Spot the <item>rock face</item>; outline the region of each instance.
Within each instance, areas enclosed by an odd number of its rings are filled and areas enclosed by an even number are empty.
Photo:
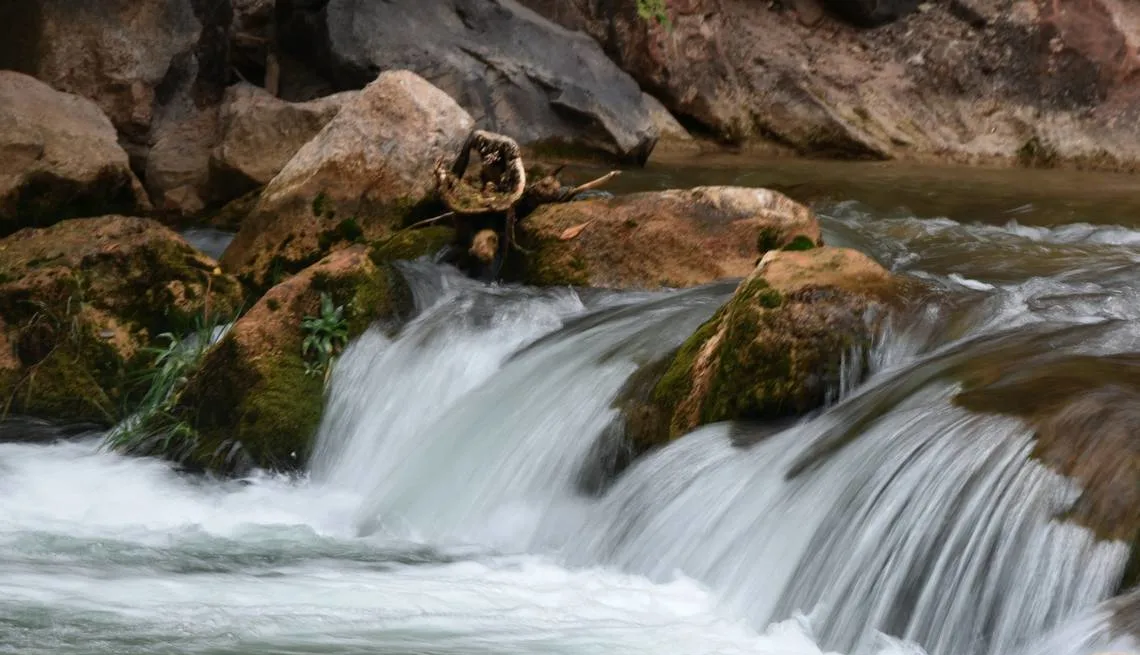
[[[874,309],[896,292],[896,282],[886,270],[858,251],[827,247],[799,251],[771,251],[737,290],[731,300],[685,342],[659,378],[651,368],[640,385],[645,395],[624,401],[628,436],[642,449],[681,436],[702,424],[733,419],[776,419],[800,415],[823,405],[829,392],[838,389],[844,358],[861,357],[861,349],[869,345],[875,329]]]
[[[723,278],[748,276],[763,253],[777,248],[809,248],[820,244],[820,225],[811,210],[776,192],[765,189],[734,187],[700,187],[692,189],[634,194],[607,199],[586,200],[542,206],[520,223],[521,236],[530,250],[517,276],[531,285],[575,285],[620,288],[688,287]]]
[[[0,71],[0,237],[23,227],[48,225],[63,218],[94,215],[117,211],[126,212],[147,208],[147,200],[138,181],[130,169],[126,152],[118,145],[114,128],[96,105],[78,96],[58,92],[28,76],[8,71]]]
[[[435,188],[433,168],[438,158],[454,157],[473,127],[472,120],[450,97],[411,72],[385,72],[346,105],[318,135],[302,147],[263,191],[257,204],[221,260],[224,268],[240,275],[255,288],[269,288],[280,276],[302,270],[333,248],[362,239],[372,240],[390,233],[432,201]]]
[[[1065,518],[1090,528],[1099,538],[1120,540],[1132,544],[1133,556],[1121,588],[1125,589],[1140,582],[1140,452],[1140,356],[1130,354],[1105,357],[1082,356],[1050,357],[1012,363],[966,382],[964,391],[956,398],[958,404],[974,411],[1021,417],[1035,432],[1037,441],[1032,455],[1049,467],[1078,481],[1083,492]]]
[[[511,0],[458,0],[451,2],[336,0],[326,3],[309,3],[291,0],[280,7],[284,43],[312,50],[341,89],[358,87],[382,70],[405,69],[417,72],[452,96],[473,115],[481,128],[510,135],[524,145],[546,142],[604,150],[628,161],[645,161],[658,138],[651,117],[637,84],[608,60],[600,47],[590,39],[558,27]]]
[[[0,400],[5,411],[61,419],[92,420],[107,423],[115,419],[129,390],[132,375],[150,363],[151,356],[140,351],[161,333],[186,329],[207,310],[217,315],[234,314],[241,303],[241,287],[233,278],[220,274],[214,262],[193,249],[175,233],[151,220],[118,216],[68,220],[42,230],[25,229],[0,241],[0,375]]]
[[[321,293],[328,294],[335,307],[343,307],[347,338],[355,338],[375,320],[395,314],[400,297],[388,267],[374,265],[363,245],[340,250],[269,291],[206,356],[178,401],[178,413],[195,430],[198,441],[188,465],[223,473],[240,472],[253,466],[281,470],[297,469],[307,461],[310,443],[319,423],[324,401],[324,374],[308,374],[302,351],[304,318],[321,316]]]
[[[1045,166],[1068,164],[1091,168],[1136,170],[1140,165],[1140,135],[1133,129],[1140,109],[1140,14],[1131,4],[1112,0],[958,0],[924,3],[917,12],[913,0],[831,0],[821,3],[833,9],[848,8],[848,14],[812,21],[793,10],[811,2],[757,4],[749,0],[681,0],[669,3],[669,28],[639,17],[634,0],[600,3],[589,0],[522,0],[525,4],[571,28],[591,33],[618,64],[676,115],[728,142],[771,143],[796,153],[851,158],[927,160]],[[859,23],[895,21],[871,30],[844,23],[852,18]]]
[[[280,172],[287,162],[333,118],[343,106],[357,96],[356,92],[347,92],[304,103],[291,103],[277,98],[260,88],[242,83],[228,89],[221,110],[221,141],[211,155],[212,175],[225,185],[226,195],[231,197],[245,193],[268,183]]]

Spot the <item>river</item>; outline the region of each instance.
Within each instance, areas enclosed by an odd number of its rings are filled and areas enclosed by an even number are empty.
[[[288,654],[647,653],[1078,655],[1108,650],[1140,652],[1140,647],[1113,618],[1124,599],[1113,599],[1130,552],[1124,543],[1096,541],[1086,529],[1058,520],[1079,493],[1073,483],[1029,459],[1033,436],[1014,419],[969,414],[950,403],[954,382],[922,378],[946,355],[984,358],[994,344],[1112,321],[1109,327],[1037,347],[1100,355],[1138,351],[1140,339],[1140,183],[1127,178],[1054,172],[942,171],[867,164],[785,163],[749,166],[713,160],[626,173],[618,191],[720,183],[774,186],[815,205],[823,220],[827,242],[864,250],[890,268],[924,279],[942,291],[921,314],[893,323],[874,347],[872,378],[836,389],[834,407],[783,429],[727,424],[704,427],[609,478],[611,401],[633,370],[675,348],[733,292],[731,282],[678,292],[622,293],[480,285],[427,261],[405,264],[419,313],[395,335],[372,329],[350,346],[336,368],[310,471],[296,478],[263,474],[229,482],[183,475],[164,463],[103,453],[99,433],[67,430],[67,440],[0,443],[0,654]],[[24,422],[5,428],[7,438],[63,434],[62,428]],[[819,456],[839,426],[862,426],[842,447]],[[903,396],[885,406],[878,400],[899,387]]]

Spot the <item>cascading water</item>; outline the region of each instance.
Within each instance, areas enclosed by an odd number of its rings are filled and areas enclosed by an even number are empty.
[[[952,404],[957,366],[982,358],[1135,352],[1140,344],[1140,232],[1118,227],[1002,228],[906,218],[870,220],[855,206],[840,206],[826,224],[832,243],[850,243],[940,286],[942,299],[922,317],[890,326],[872,353],[872,379],[836,390],[837,404],[792,426],[712,425],[645,456],[601,488],[582,484],[612,433],[613,401],[632,372],[672,351],[730,295],[732,282],[680,292],[634,294],[485,286],[423,261],[405,266],[418,314],[395,332],[378,325],[350,346],[336,369],[309,476],[299,479],[262,476],[228,484],[180,476],[162,462],[111,456],[90,439],[50,445],[0,443],[0,654],[146,653],[587,653],[921,653],[937,655],[1079,655],[1137,648],[1119,620],[1128,598],[1112,599],[1130,553],[1124,543],[1097,540],[1086,529],[1060,519],[1081,490],[1031,458],[1032,435],[1017,419],[973,414]]]

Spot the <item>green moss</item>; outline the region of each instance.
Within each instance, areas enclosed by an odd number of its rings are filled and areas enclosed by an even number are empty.
[[[336,225],[333,229],[320,232],[318,236],[318,246],[322,252],[326,252],[334,245],[341,242],[355,243],[362,241],[364,232],[355,218],[350,218],[342,221]],[[334,215],[330,213],[329,218],[331,219]]]
[[[756,244],[757,250],[761,255],[779,248],[781,244],[782,233],[777,229],[770,227],[763,227],[758,232]]]
[[[533,286],[590,286],[591,280],[589,264],[583,256],[579,253],[574,245],[556,240],[546,240],[530,246],[531,252],[523,260],[514,262],[516,269],[521,269],[521,276],[514,271],[508,271],[510,277],[515,278]]]
[[[400,260],[413,260],[419,257],[433,255],[445,247],[455,242],[456,235],[454,229],[441,226],[430,226],[426,228],[401,230],[385,238],[374,241],[371,246],[369,254],[372,261],[378,265]]]
[[[245,220],[254,210],[260,197],[262,189],[259,187],[226,204],[207,218],[206,222],[213,227],[224,230],[238,231]]]
[[[329,201],[327,195],[323,192],[319,192],[314,198],[311,204],[312,215],[318,218],[323,217],[325,213],[329,208]]]
[[[1056,166],[1060,158],[1055,148],[1044,141],[1037,136],[1033,136],[1024,143],[1017,151],[1017,159],[1022,166],[1033,168],[1052,168]]]
[[[783,251],[804,251],[814,249],[816,246],[815,242],[810,238],[804,235],[798,235],[790,242],[781,248]]]
[[[726,309],[722,308],[687,339],[677,352],[668,368],[654,388],[652,394],[652,402],[670,416],[674,416],[678,405],[689,395],[692,389],[694,360],[707,341],[716,334],[724,317]],[[669,438],[677,438],[683,430],[675,421],[670,421]]]

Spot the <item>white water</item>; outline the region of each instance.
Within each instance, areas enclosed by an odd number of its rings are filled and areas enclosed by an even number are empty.
[[[829,413],[743,448],[731,442],[753,430],[709,426],[642,460],[598,498],[582,493],[578,480],[595,456],[595,442],[614,416],[609,402],[637,363],[669,351],[711,313],[730,287],[655,296],[604,295],[584,300],[571,292],[486,289],[418,268],[421,315],[394,339],[376,330],[355,343],[338,368],[310,477],[294,480],[267,476],[230,484],[179,476],[163,463],[102,454],[93,440],[51,445],[0,444],[0,653],[425,653],[918,653],[920,644],[937,655],[1084,653],[1137,647],[1110,629],[1110,595],[1128,554],[1123,544],[1095,543],[1083,529],[1051,520],[1077,492],[1069,482],[1026,459],[1030,436],[1013,421],[968,415],[947,405],[948,387],[936,384],[910,394],[850,444],[789,481],[784,476],[848,408],[876,389],[874,379]],[[969,302],[965,314],[939,313],[888,333],[874,355],[881,382],[895,380],[932,345],[1047,320],[1074,322],[1120,317],[1133,322],[1084,348],[1099,351],[1135,349],[1138,288],[1136,232],[1058,231],[1056,248],[1077,248],[1070,266],[1017,278],[1013,268],[962,265],[947,258],[950,246],[881,220],[883,261],[922,272]],[[936,224],[941,236],[1018,251],[1053,235]],[[844,217],[829,224],[836,240],[861,218]]]

